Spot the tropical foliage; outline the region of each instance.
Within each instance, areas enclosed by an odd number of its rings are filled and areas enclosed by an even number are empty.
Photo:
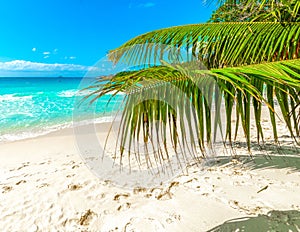
[[[296,0],[288,0],[276,1],[272,1],[230,1],[224,2],[224,4],[215,11],[213,13],[209,21],[212,22],[244,22],[257,21],[280,22],[300,22],[300,16],[299,12],[300,2]]]
[[[125,148],[128,143],[128,154],[140,152],[135,144],[141,143],[152,146],[160,145],[153,156],[161,156],[168,155],[167,135],[170,134],[172,146],[175,151],[187,147],[192,154],[199,148],[204,155],[207,147],[211,147],[214,140],[215,132],[225,124],[224,138],[231,143],[241,124],[249,150],[251,141],[250,136],[252,132],[250,128],[251,112],[253,112],[256,128],[257,142],[263,141],[263,129],[261,125],[262,109],[263,104],[268,107],[275,141],[279,141],[276,125],[277,114],[282,114],[287,127],[295,139],[300,136],[299,119],[296,109],[300,102],[300,31],[299,14],[300,5],[299,1],[252,0],[236,1],[225,0],[220,2],[220,7],[212,17],[211,21],[220,21],[224,23],[211,23],[180,26],[158,30],[141,35],[131,40],[109,53],[109,58],[115,63],[121,62],[133,66],[139,66],[138,70],[123,72],[117,74],[108,81],[100,78],[92,88],[96,89],[91,95],[96,99],[108,93],[126,92],[126,99],[119,134],[120,145],[118,149],[122,157],[125,153]],[[235,10],[243,7],[244,21],[259,20],[264,22],[226,22],[230,20],[240,20],[236,12],[229,16],[224,13],[231,9]],[[222,106],[224,105],[225,121],[221,119]],[[237,118],[236,123],[232,124],[233,117]],[[254,14],[250,12],[259,12]]]

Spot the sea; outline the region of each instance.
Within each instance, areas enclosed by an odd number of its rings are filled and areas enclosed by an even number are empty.
[[[110,95],[103,96],[93,103],[91,101],[94,95],[89,98],[84,98],[94,90],[84,89],[89,86],[95,84],[96,78],[70,78],[54,77],[56,78],[42,77],[38,78],[24,77],[20,78],[12,77],[7,78],[1,77],[0,80],[0,142],[4,142],[24,139],[46,134],[51,132],[70,127],[74,124],[74,120],[84,123],[98,122],[100,123],[114,120],[116,114],[122,110],[122,102],[124,102],[124,95],[118,94],[114,96]]]

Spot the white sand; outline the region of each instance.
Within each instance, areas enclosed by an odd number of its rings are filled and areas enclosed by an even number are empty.
[[[218,226],[219,231],[233,231],[243,226],[247,228],[264,228],[263,225],[271,227],[281,223],[300,228],[300,163],[296,148],[287,136],[283,136],[282,150],[289,151],[288,156],[276,158],[277,153],[283,152],[273,147],[268,153],[273,159],[269,160],[261,156],[251,161],[245,148],[237,148],[236,153],[243,158],[235,159],[228,157],[222,158],[223,154],[216,158],[216,162],[202,169],[196,166],[189,168],[189,175],[179,175],[166,184],[153,188],[144,189],[137,186],[133,189],[113,186],[113,176],[98,178],[92,173],[81,158],[72,129],[64,130],[36,138],[2,144],[0,146],[0,231],[206,231]],[[98,133],[100,140],[104,140],[107,125],[101,125],[102,131]],[[285,126],[279,123],[279,130],[283,135],[287,134]],[[234,223],[225,221],[245,217],[242,222]],[[255,149],[252,155],[267,154],[267,152]],[[286,212],[275,212],[268,217],[259,215],[268,213],[273,210]],[[264,127],[269,130],[268,120],[264,120]],[[266,139],[271,138],[271,132],[267,131]],[[263,229],[245,231],[267,231]]]

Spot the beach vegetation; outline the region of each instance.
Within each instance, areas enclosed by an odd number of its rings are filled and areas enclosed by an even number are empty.
[[[216,133],[221,134],[223,144],[229,144],[231,148],[241,126],[246,141],[247,149],[251,150],[251,134],[255,133],[258,143],[264,143],[264,131],[262,125],[262,108],[266,106],[273,132],[274,144],[278,143],[277,119],[280,114],[293,139],[297,141],[300,135],[300,115],[298,109],[300,102],[300,2],[283,0],[225,0],[219,2],[219,7],[212,15],[208,23],[178,26],[152,31],[136,37],[108,53],[108,58],[115,63],[123,63],[141,68],[136,70],[124,71],[112,76],[109,80],[100,78],[91,88],[96,89],[91,95],[95,100],[108,93],[125,93],[125,105],[121,117],[117,151],[123,156],[127,153],[130,156],[141,152],[135,144],[143,144],[146,151],[151,147],[157,160],[168,159],[168,136],[174,151],[188,149],[193,155],[198,148],[203,156],[216,140]],[[255,124],[255,131],[251,126],[251,119]]]

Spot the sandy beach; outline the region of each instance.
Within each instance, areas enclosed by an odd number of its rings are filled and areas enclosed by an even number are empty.
[[[51,0],[35,1],[2,1],[0,5],[1,36],[0,41],[0,232],[255,232],[300,232],[300,0],[241,0],[157,1],[153,0],[101,1],[96,0],[60,1]]]
[[[264,148],[254,145],[251,158],[242,140],[236,144],[235,153],[238,157],[218,153],[213,161],[200,167],[196,166],[189,166],[187,174],[178,174],[167,182],[149,189],[139,185],[132,188],[120,187],[113,182],[113,174],[100,178],[93,174],[86,164],[80,153],[73,129],[65,129],[35,138],[0,144],[0,211],[1,215],[0,226],[0,231],[210,231],[238,231],[243,228],[247,231],[277,231],[300,230],[300,160],[299,149],[288,135],[283,123],[278,122],[282,142],[280,149],[270,143],[271,137],[267,120],[263,120],[263,126],[266,131],[266,143]],[[99,124],[100,129],[97,133],[100,139],[104,140],[109,126],[105,124]]]

